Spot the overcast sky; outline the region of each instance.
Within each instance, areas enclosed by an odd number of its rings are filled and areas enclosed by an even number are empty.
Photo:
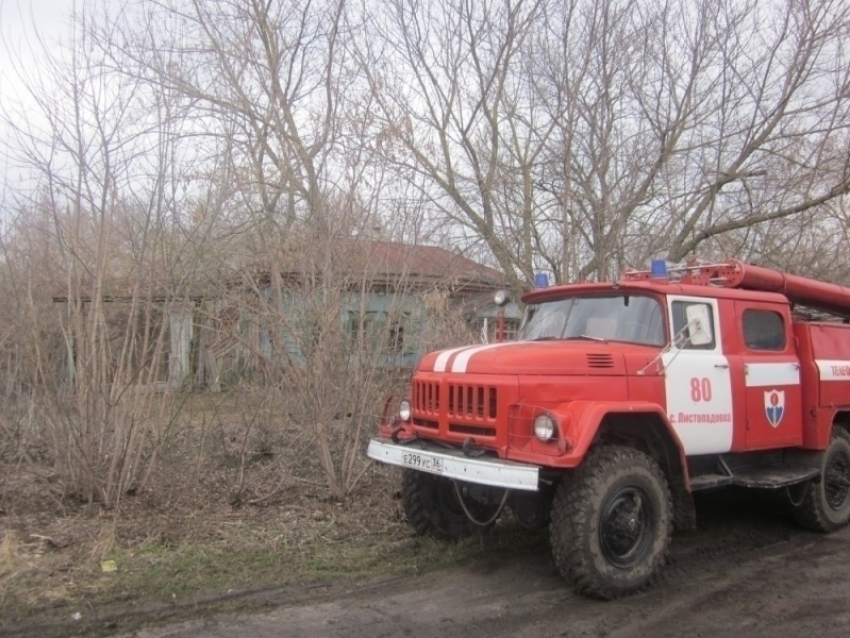
[[[76,0],[0,0],[0,32],[2,32],[2,46],[0,46],[0,99],[7,97],[17,91],[18,85],[12,68],[16,58],[28,65],[34,65],[32,46],[37,49],[36,34],[40,34],[43,39],[49,42],[66,38],[69,30],[70,15]]]
[[[38,48],[36,34],[40,35],[44,41],[51,42],[61,39],[66,39],[69,32],[70,15],[75,5],[83,0],[0,0],[0,108],[7,110],[17,99],[24,99],[22,87],[14,68],[23,65],[28,72],[34,72],[38,65],[36,52]],[[7,179],[15,179],[15,171],[10,169],[4,148],[7,135],[5,126],[0,118],[0,205],[5,193],[4,184]]]

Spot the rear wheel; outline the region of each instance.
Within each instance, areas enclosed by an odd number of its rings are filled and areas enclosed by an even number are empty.
[[[831,532],[846,526],[850,520],[850,434],[845,430],[836,427],[829,445],[824,455],[820,477],[809,481],[801,486],[802,493],[795,500],[794,493],[790,491],[794,516],[801,525],[812,530],[822,532]]]
[[[409,469],[403,471],[401,495],[403,509],[408,520],[418,534],[427,535],[439,540],[457,540],[469,535],[478,526],[469,520],[463,505],[478,521],[490,523],[498,510],[497,506],[482,504],[468,497],[462,505],[458,497],[464,491],[456,486],[452,480],[436,475]]]
[[[556,491],[550,522],[550,543],[555,562],[561,574],[579,594],[606,599],[616,598],[638,591],[650,583],[664,562],[672,529],[672,503],[667,483],[658,465],[646,454],[630,448],[611,446],[601,448],[590,455],[574,476],[561,482]]]

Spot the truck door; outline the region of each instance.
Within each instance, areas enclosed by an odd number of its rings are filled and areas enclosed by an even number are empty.
[[[743,392],[746,405],[746,446],[747,450],[766,449],[802,444],[802,415],[799,359],[796,354],[790,328],[790,318],[785,310],[772,304],[738,301],[734,305],[739,334],[742,366],[735,366],[735,373],[743,377],[734,379],[736,392]]]
[[[668,316],[671,339],[671,349],[661,357],[665,367],[665,385],[668,416],[688,455],[722,453],[731,451],[733,436],[733,411],[731,381],[729,364],[723,349],[717,300],[697,297],[668,296]]]

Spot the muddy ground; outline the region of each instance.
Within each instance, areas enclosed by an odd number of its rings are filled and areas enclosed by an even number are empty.
[[[330,584],[253,592],[245,595],[262,603],[264,610],[214,616],[123,632],[123,638],[337,637],[457,637],[472,636],[585,637],[690,636],[697,638],[750,636],[795,637],[847,636],[850,632],[850,529],[828,536],[803,531],[794,525],[778,494],[726,490],[698,496],[699,531],[674,535],[669,562],[659,580],[650,590],[620,601],[600,602],[577,597],[563,586],[541,542],[540,551],[519,556],[501,555],[422,573],[385,576],[362,581],[338,581]],[[112,617],[112,627],[121,634],[122,618]]]

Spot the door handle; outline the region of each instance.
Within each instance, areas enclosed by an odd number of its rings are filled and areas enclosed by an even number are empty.
[[[719,363],[714,365],[715,368],[723,369],[727,369],[729,368],[729,364]]]

